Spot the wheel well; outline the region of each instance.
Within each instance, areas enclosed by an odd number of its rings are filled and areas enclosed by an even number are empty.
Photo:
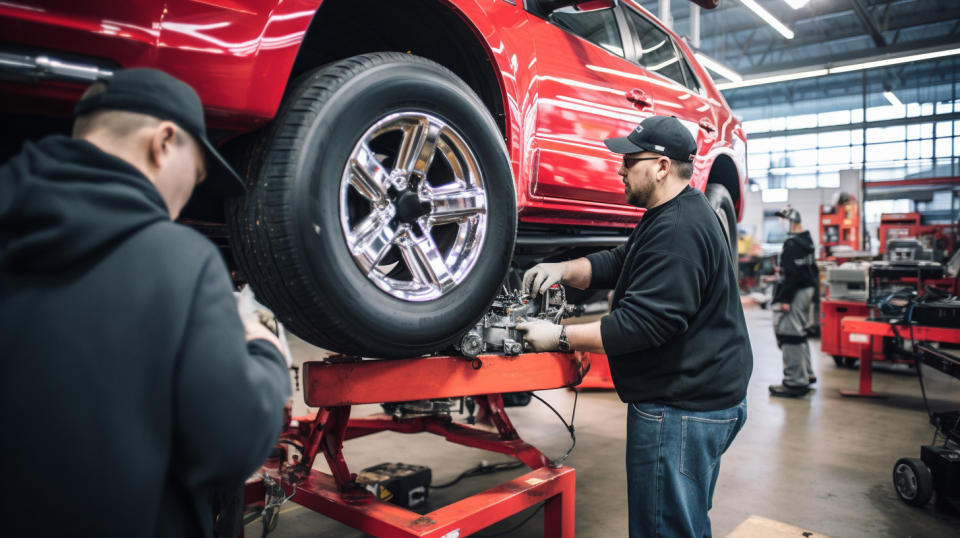
[[[728,191],[732,199],[734,207],[739,215],[741,208],[741,195],[739,185],[739,176],[736,167],[731,158],[725,155],[720,155],[715,159],[708,178],[708,184],[719,184],[724,186]]]
[[[413,54],[430,59],[453,71],[477,93],[499,126],[501,133],[505,134],[505,114],[500,85],[487,53],[476,34],[454,10],[439,1],[399,2],[385,2],[373,0],[326,0],[314,18],[302,44],[291,75],[291,79],[308,70],[340,59],[369,52],[394,51]]]

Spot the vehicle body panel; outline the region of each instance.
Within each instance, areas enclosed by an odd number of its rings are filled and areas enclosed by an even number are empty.
[[[489,57],[502,92],[506,141],[517,187],[520,221],[568,226],[631,227],[644,212],[625,204],[622,182],[617,174],[620,158],[606,150],[602,139],[626,134],[643,118],[653,113],[677,115],[699,141],[692,185],[703,190],[716,158],[730,158],[737,168],[740,190],[746,187],[745,139],[737,121],[709,77],[683,42],[632,0],[617,8],[638,10],[671,36],[704,87],[698,92],[674,83],[524,10],[521,2],[462,0],[442,0],[437,9],[453,9],[474,32]],[[301,45],[314,17],[323,17],[322,0],[171,0],[151,2],[39,0],[0,3],[0,33],[4,42],[41,51],[108,60],[118,67],[158,67],[190,83],[201,94],[210,128],[237,133],[257,129],[276,116]],[[68,116],[85,85],[51,81],[38,84],[0,82],[5,109]],[[639,88],[651,96],[654,106],[641,109],[626,99],[626,93]],[[736,201],[743,201],[742,192],[731,193]]]

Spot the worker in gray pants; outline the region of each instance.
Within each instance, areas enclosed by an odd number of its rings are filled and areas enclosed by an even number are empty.
[[[780,257],[781,279],[777,286],[773,300],[774,308],[774,331],[783,355],[783,384],[769,386],[770,395],[781,397],[801,397],[809,392],[811,383],[816,381],[812,367],[806,329],[811,305],[817,291],[818,274],[815,262],[813,242],[809,232],[802,229],[801,216],[795,209],[788,207],[777,213],[789,231],[789,236],[785,243]]]

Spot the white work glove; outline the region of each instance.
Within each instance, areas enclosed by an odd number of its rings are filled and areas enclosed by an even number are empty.
[[[524,337],[525,345],[536,352],[542,352],[555,351],[559,349],[559,340],[563,326],[551,323],[545,320],[537,319],[520,323],[516,325],[517,330],[524,333]]]
[[[523,279],[521,291],[535,297],[540,294],[544,293],[553,285],[561,282],[566,269],[564,261],[557,263],[540,263],[525,272]]]
[[[238,312],[244,327],[247,341],[258,339],[264,339],[274,344],[284,357],[288,368],[292,363],[292,356],[289,349],[283,326],[275,316],[268,308],[257,301],[250,286],[246,285],[238,292],[234,292],[237,302]]]

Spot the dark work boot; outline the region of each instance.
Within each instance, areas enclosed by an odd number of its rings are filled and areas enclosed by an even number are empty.
[[[801,387],[796,387],[781,385],[770,385],[769,389],[771,396],[794,398],[798,398],[807,394],[810,390],[809,386]]]

